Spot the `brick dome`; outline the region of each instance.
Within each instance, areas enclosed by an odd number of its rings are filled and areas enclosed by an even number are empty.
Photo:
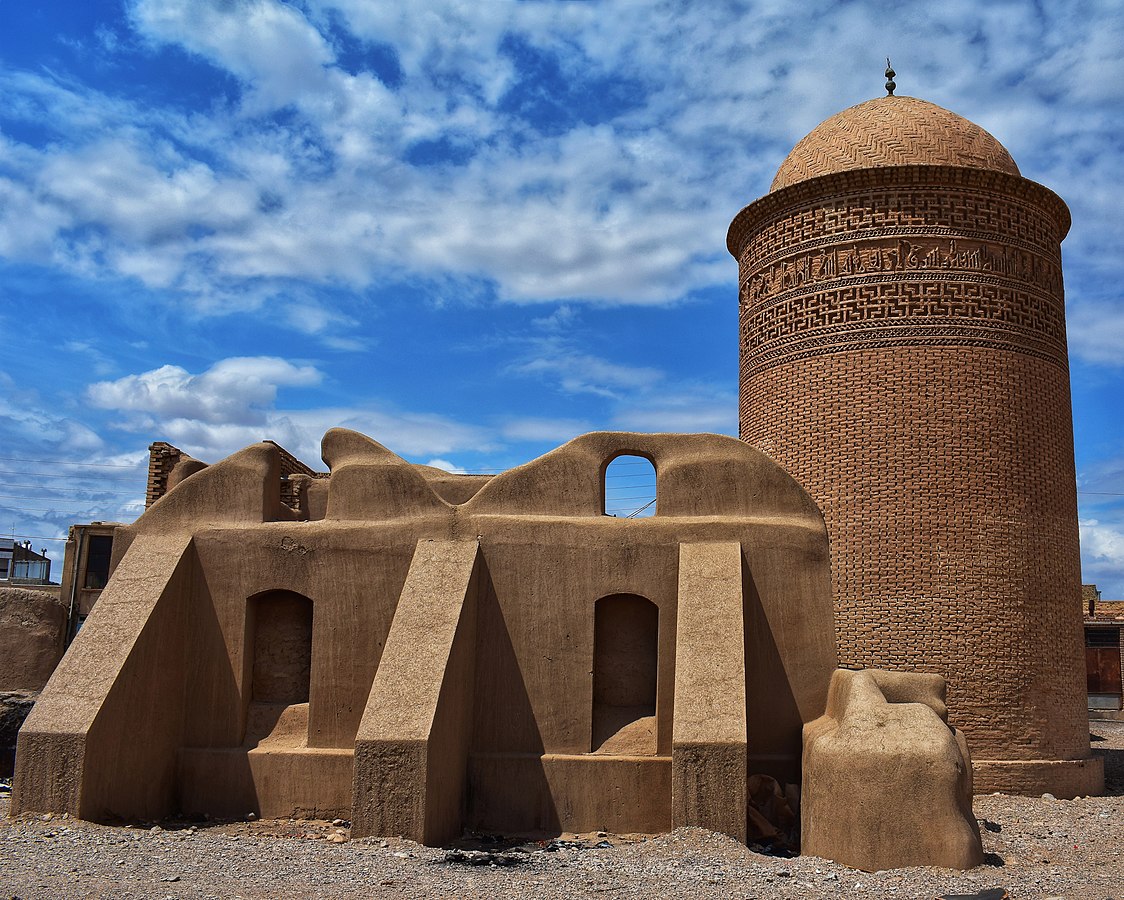
[[[939,106],[913,97],[885,96],[851,107],[825,120],[795,146],[777,172],[770,189],[774,191],[811,178],[848,170],[904,165],[943,165],[986,169],[1019,175],[1019,169],[1008,151],[990,133],[971,122]]]

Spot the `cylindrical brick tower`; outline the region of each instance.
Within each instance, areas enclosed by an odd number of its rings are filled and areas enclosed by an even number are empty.
[[[1067,207],[1053,192],[1024,178],[1003,146],[983,129],[932,103],[889,95],[857,106],[826,120],[796,146],[778,172],[769,194],[740,211],[729,228],[728,247],[740,266],[741,437],[779,461],[819,502],[829,527],[838,647],[842,665],[937,672],[948,678],[950,719],[969,737],[978,789],[1075,796],[1103,789],[1103,768],[1090,754],[1084,684],[1074,458],[1060,248],[1070,222]]]

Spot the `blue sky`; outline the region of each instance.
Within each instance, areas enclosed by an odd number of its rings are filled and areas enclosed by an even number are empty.
[[[1070,204],[1075,224],[1064,246],[1085,578],[1124,598],[1124,297],[1124,217],[1118,185],[1124,165],[1124,8],[1116,2],[875,2],[615,3],[202,0],[0,1],[0,532],[32,539],[59,560],[67,523],[95,519],[132,520],[142,508],[146,447],[164,439],[209,462],[267,436],[316,465],[320,436],[335,424],[358,429],[412,460],[467,471],[495,471],[527,460],[583,431],[595,429],[737,431],[736,265],[725,249],[725,230],[736,211],[763,194],[793,144],[825,117],[882,93],[884,59],[893,58],[900,93],[923,97],[983,125],[1006,145],[1027,177],[1050,186]]]

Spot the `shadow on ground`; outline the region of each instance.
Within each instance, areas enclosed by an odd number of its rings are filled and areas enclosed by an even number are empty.
[[[1105,796],[1124,796],[1124,750],[1110,745],[1124,743],[1124,723],[1113,723],[1097,723],[1093,726],[1102,734],[1090,733],[1090,740],[1093,754],[1104,759],[1105,783]],[[1120,732],[1120,735],[1109,735],[1106,726],[1114,731]]]

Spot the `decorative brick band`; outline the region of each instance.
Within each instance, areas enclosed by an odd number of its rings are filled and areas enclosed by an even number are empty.
[[[1019,176],[995,171],[947,166],[910,165],[840,172],[811,179],[770,193],[739,211],[728,230],[727,249],[737,259],[742,261],[751,240],[770,252],[815,226],[824,234],[849,234],[863,228],[933,226],[980,229],[992,235],[1056,248],[1069,230],[1071,218],[1064,201],[1048,188]],[[981,221],[977,211],[998,200],[1015,206],[1003,228],[986,213]],[[903,204],[905,191],[916,205]],[[781,231],[769,233],[770,223]]]
[[[864,174],[864,189],[817,196],[808,194],[808,185],[828,188],[836,181],[854,182],[859,173],[825,176],[762,199],[739,214],[730,236],[750,219],[757,225],[755,232],[738,231],[743,379],[785,361],[859,349],[898,346],[986,347],[1024,353],[1066,369],[1067,363],[1059,234],[1064,225],[1043,210],[1057,213],[1049,191],[1015,176],[990,172],[986,191],[970,188],[977,177],[963,169],[931,167],[929,184],[921,183],[915,166]]]
[[[1014,279],[952,275],[948,273],[921,273],[907,276],[836,279],[829,290],[783,292],[742,310],[741,321],[743,375],[807,355],[890,345],[961,346],[984,346],[1027,353],[1066,369],[1067,361],[1063,307],[1059,297]]]

